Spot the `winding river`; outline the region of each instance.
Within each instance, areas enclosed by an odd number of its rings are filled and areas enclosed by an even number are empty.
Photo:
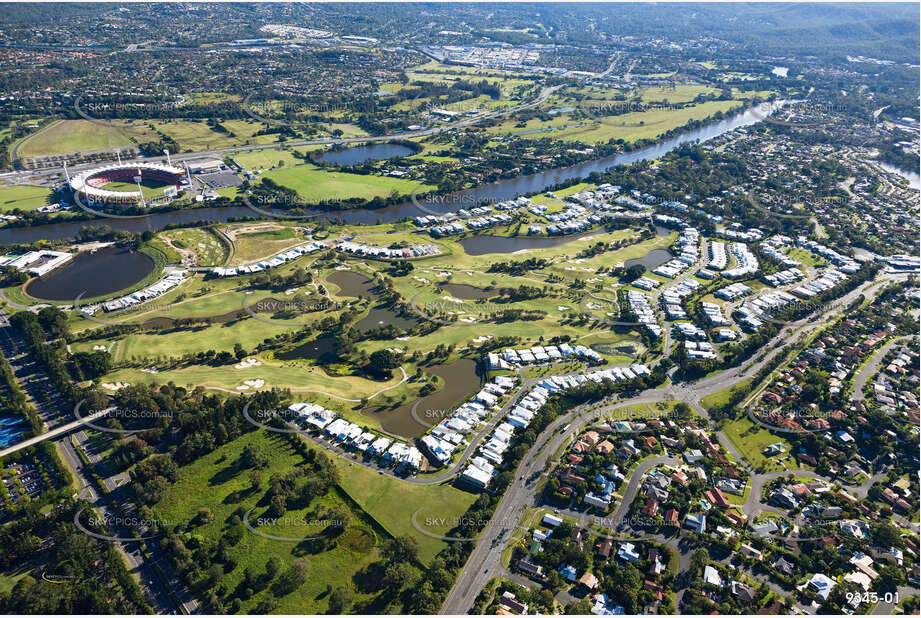
[[[562,182],[586,177],[595,172],[602,172],[619,165],[629,165],[641,160],[657,159],[686,143],[698,141],[703,142],[738,128],[754,125],[763,119],[764,113],[758,108],[750,108],[731,117],[634,151],[615,154],[564,168],[559,168],[485,184],[447,196],[441,196],[436,203],[422,202],[427,211],[446,212],[456,209],[456,204],[489,203],[511,199],[520,195],[543,191]],[[101,226],[106,225],[114,229],[133,232],[156,231],[172,224],[202,221],[222,222],[237,217],[251,217],[257,214],[245,206],[218,208],[198,208],[155,214],[135,219],[102,219],[18,228],[0,228],[0,244],[26,244],[41,240],[53,240],[77,237],[81,227],[89,225]],[[379,221],[386,223],[426,214],[410,201],[381,209],[359,209],[331,211],[327,214],[351,224],[373,224]]]

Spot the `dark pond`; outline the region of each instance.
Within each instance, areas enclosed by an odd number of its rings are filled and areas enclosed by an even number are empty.
[[[416,319],[399,314],[391,308],[381,306],[371,308],[368,315],[357,322],[354,327],[359,331],[365,331],[390,325],[403,330],[409,330],[414,327],[418,323]]]
[[[334,284],[340,288],[340,295],[353,297],[357,298],[362,297],[367,298],[377,296],[373,291],[375,286],[374,282],[364,275],[353,271],[345,270],[339,270],[334,272],[327,277],[327,281]]]
[[[644,257],[631,259],[624,262],[624,267],[629,268],[634,265],[639,264],[643,264],[649,271],[667,262],[674,257],[668,250],[662,249],[656,249],[649,252]]]
[[[478,389],[481,381],[477,371],[477,363],[471,359],[460,359],[452,363],[423,368],[425,372],[437,376],[444,381],[441,389],[421,399],[409,401],[396,409],[380,408],[369,408],[361,413],[365,415],[377,419],[385,431],[409,439],[420,436],[428,429],[413,418],[412,409],[416,405],[416,416],[424,422],[431,421],[430,425],[435,425],[466,398]]]
[[[276,352],[275,358],[281,360],[298,360],[302,359],[317,360],[323,363],[333,363],[338,357],[336,339],[331,335],[323,335],[314,340],[303,343],[293,349],[283,352]]]
[[[73,300],[82,293],[84,300],[113,293],[135,285],[151,273],[155,265],[153,260],[145,254],[119,247],[105,247],[93,253],[87,252],[80,253],[69,263],[38,279],[34,279],[28,283],[25,290],[28,295],[41,299],[61,301]]]
[[[395,157],[408,156],[414,154],[414,150],[404,145],[385,143],[374,143],[374,144],[359,146],[336,151],[330,151],[325,153],[316,160],[320,162],[342,165],[357,165],[369,160],[382,160]]]
[[[644,148],[608,156],[564,168],[554,169],[486,184],[448,196],[442,196],[433,202],[423,202],[425,211],[408,202],[381,209],[361,209],[329,212],[329,216],[340,218],[349,224],[373,224],[379,220],[385,223],[426,214],[456,210],[456,204],[487,203],[511,199],[523,194],[537,193],[564,181],[586,177],[595,172],[602,172],[619,165],[628,165],[641,160],[653,160],[661,157],[685,143],[698,141],[703,142],[740,127],[750,126],[763,120],[764,113],[759,106],[720,121]],[[18,228],[12,227],[0,228],[0,244],[27,244],[43,239],[51,240],[76,237],[84,225],[107,225],[114,229],[138,232],[159,230],[172,223],[189,223],[203,220],[219,222],[234,217],[253,216],[258,213],[243,206],[238,207],[193,209],[156,214],[136,219],[104,219]]]
[[[445,283],[441,283],[438,285],[454,298],[466,300],[475,300],[483,298],[489,298],[497,295],[496,290],[488,290],[467,284]]]

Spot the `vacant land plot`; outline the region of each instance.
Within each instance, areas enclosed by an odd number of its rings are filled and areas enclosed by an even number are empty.
[[[422,508],[416,520],[423,529],[434,534],[445,534],[453,528],[458,519],[476,499],[478,495],[459,490],[449,485],[417,485],[379,474],[375,471],[340,458],[335,459],[340,472],[342,488],[365,510],[370,514],[393,535],[411,535],[420,543],[420,557],[426,564],[442,549],[446,546],[446,542],[420,533],[412,524],[411,517],[416,510]],[[442,524],[430,523],[441,520]]]
[[[756,425],[747,416],[726,423],[722,428],[727,437],[748,462],[754,470],[768,472],[787,468],[779,462],[778,457],[768,458],[762,452],[768,445],[778,442],[783,443],[786,447],[785,453],[779,456],[780,460],[787,457],[791,448],[790,444],[782,437]]]
[[[27,185],[20,185],[18,186],[0,186],[0,210],[5,211],[9,211],[15,209],[20,209],[24,211],[32,211],[47,204],[53,195],[51,191],[46,187],[42,187]]]
[[[233,236],[234,252],[233,264],[243,264],[255,261],[276,254],[306,241],[305,237],[296,232],[294,228],[277,226],[272,228],[258,229],[247,232],[237,233]]]
[[[706,409],[716,408],[717,409],[729,403],[733,391],[746,392],[750,392],[752,380],[748,378],[728,388],[713,394],[701,398],[700,403]]]
[[[23,140],[18,153],[20,157],[37,156],[106,149],[131,146],[132,142],[128,134],[124,129],[83,120],[62,120],[52,124]]]
[[[269,144],[278,141],[278,134],[271,134],[255,136],[254,133],[265,127],[261,123],[247,122],[242,120],[226,121],[222,124],[228,132],[215,131],[204,121],[171,120],[169,121],[153,121],[153,126],[159,131],[175,140],[179,145],[181,151],[190,151],[207,150],[252,144]]]
[[[227,256],[227,248],[224,242],[217,237],[209,228],[184,228],[165,231],[158,234],[158,239],[175,251],[184,259],[198,266],[214,266],[223,264]]]

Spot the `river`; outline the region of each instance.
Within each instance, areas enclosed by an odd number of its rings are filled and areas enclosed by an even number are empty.
[[[884,162],[876,160],[875,162],[878,166],[887,171],[898,175],[907,180],[911,188],[921,191],[921,175],[918,173],[905,170]]]
[[[457,204],[493,203],[514,198],[520,195],[540,192],[565,181],[584,178],[595,172],[602,172],[619,165],[629,165],[641,160],[653,160],[661,157],[685,143],[708,140],[735,129],[756,124],[765,116],[758,106],[725,119],[634,151],[615,154],[564,168],[559,168],[485,184],[447,196],[441,196],[436,203],[422,202],[427,211],[444,212],[455,210]],[[114,229],[135,232],[156,231],[170,224],[203,221],[222,222],[235,217],[255,216],[255,212],[244,206],[191,209],[155,214],[135,219],[103,219],[18,228],[0,228],[0,245],[28,244],[41,240],[53,240],[77,237],[81,227],[89,225],[101,226],[106,225]],[[373,224],[379,220],[385,223],[426,214],[410,201],[381,209],[359,209],[331,211],[327,214],[351,224]]]

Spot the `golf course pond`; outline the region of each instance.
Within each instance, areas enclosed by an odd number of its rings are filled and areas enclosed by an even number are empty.
[[[329,275],[325,280],[335,285],[340,289],[339,295],[357,298],[365,298],[376,297],[376,293],[373,291],[376,285],[371,279],[364,275],[350,270],[337,270]]]
[[[438,283],[439,287],[452,297],[464,300],[475,300],[493,297],[497,295],[496,290],[490,290],[481,288],[468,284],[446,283]]]
[[[662,249],[656,249],[649,252],[643,257],[631,259],[624,262],[624,267],[629,268],[638,264],[645,266],[647,270],[652,270],[671,260],[674,256],[668,250]]]
[[[384,431],[409,439],[422,436],[430,427],[437,424],[480,387],[481,379],[477,372],[477,363],[471,359],[464,358],[447,364],[442,364],[424,368],[425,373],[439,377],[442,383],[440,390],[420,399],[411,399],[395,409],[370,406],[362,414],[378,421]]]

